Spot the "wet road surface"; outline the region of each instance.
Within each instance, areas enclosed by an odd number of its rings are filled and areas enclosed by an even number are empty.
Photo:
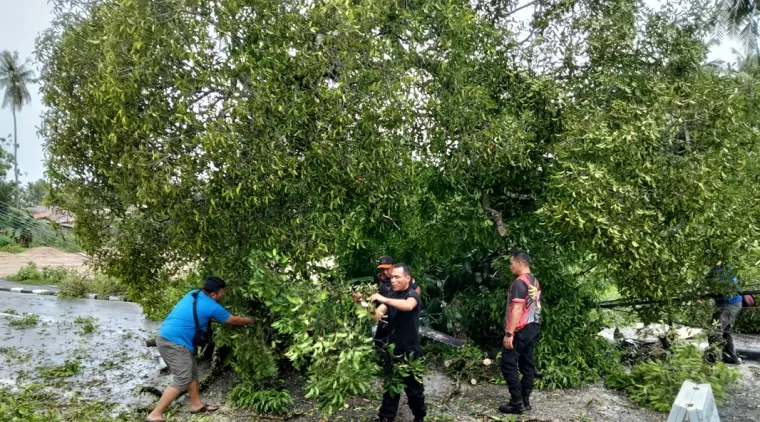
[[[134,393],[135,388],[157,372],[161,365],[157,351],[145,347],[144,340],[154,335],[160,323],[145,320],[139,305],[132,303],[84,299],[65,300],[52,296],[42,296],[18,293],[0,292],[0,379],[0,386],[11,386],[45,382],[57,384],[65,394],[75,394],[78,390],[84,397],[124,404],[134,404],[146,401]],[[79,362],[81,368],[76,374],[66,377],[43,376],[43,368],[64,364],[66,360]],[[9,323],[14,320],[20,320],[24,314],[37,314],[40,320],[35,326],[17,327]],[[91,320],[94,328],[90,334],[85,332],[83,323],[74,323],[77,317]]]

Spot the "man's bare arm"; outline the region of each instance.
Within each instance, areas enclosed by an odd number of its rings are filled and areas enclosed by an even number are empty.
[[[373,322],[376,322],[383,318],[387,313],[387,306],[383,304],[382,304],[376,308],[375,312],[372,316],[371,318]]]
[[[372,301],[377,301],[387,306],[392,307],[399,310],[408,312],[414,309],[417,305],[417,301],[414,297],[409,297],[405,299],[391,299],[378,294],[374,294],[370,299]]]
[[[254,321],[250,318],[231,315],[224,323],[229,325],[238,326],[246,326],[252,324],[253,324]]]
[[[505,332],[514,333],[521,318],[523,313],[523,309],[522,306],[514,306],[511,312],[508,325]]]

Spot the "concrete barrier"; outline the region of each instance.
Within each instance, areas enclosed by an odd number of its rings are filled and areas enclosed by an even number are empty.
[[[692,421],[707,422],[720,422],[717,407],[710,384],[699,384],[689,381],[685,381],[682,386],[680,391],[672,406],[667,422],[688,422]]]

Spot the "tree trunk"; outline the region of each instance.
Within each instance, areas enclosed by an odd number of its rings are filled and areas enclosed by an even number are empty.
[[[17,129],[17,125],[15,108],[12,104],[11,107],[13,116],[14,128],[14,164],[15,186],[15,199],[16,205],[18,208],[20,199],[19,192],[19,174],[17,160],[18,150]]]

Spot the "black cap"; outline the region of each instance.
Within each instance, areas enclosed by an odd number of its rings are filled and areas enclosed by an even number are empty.
[[[394,264],[395,263],[393,257],[389,256],[382,256],[379,261],[378,267],[376,268],[388,269],[386,268],[391,268]]]

